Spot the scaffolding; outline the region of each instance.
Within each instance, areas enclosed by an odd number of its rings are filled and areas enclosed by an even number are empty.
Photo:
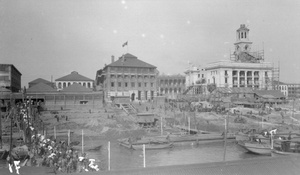
[[[278,63],[278,65],[276,68],[273,64],[272,73],[272,90],[277,90],[279,86],[280,69],[280,65]]]

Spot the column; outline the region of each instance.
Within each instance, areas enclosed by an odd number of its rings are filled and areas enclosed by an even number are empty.
[[[237,87],[240,87],[240,71],[237,70]]]

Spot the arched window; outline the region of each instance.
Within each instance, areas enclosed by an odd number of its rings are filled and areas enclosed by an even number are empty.
[[[63,86],[64,89],[66,87],[66,83],[64,81]]]
[[[245,33],[245,38],[247,38],[246,31]]]
[[[83,83],[84,88],[86,85],[86,83]]]
[[[68,82],[68,86],[72,85],[70,84],[72,83]]]
[[[168,92],[168,89],[166,87],[165,89],[165,94],[169,93]]]
[[[58,88],[62,88],[62,85],[60,81],[58,84]]]
[[[243,31],[241,34],[241,38],[243,38]]]
[[[87,83],[89,89],[91,87],[90,83]]]

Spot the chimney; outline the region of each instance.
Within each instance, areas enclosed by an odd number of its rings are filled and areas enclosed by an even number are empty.
[[[114,56],[112,54],[111,59],[111,63],[115,62],[114,61]]]

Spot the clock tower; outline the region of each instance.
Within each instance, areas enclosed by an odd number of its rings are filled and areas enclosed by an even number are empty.
[[[238,55],[242,52],[249,52],[251,50],[251,46],[252,42],[249,39],[249,29],[244,25],[246,24],[241,24],[239,29],[237,29],[236,34],[236,42],[234,43],[235,47],[235,54]]]

